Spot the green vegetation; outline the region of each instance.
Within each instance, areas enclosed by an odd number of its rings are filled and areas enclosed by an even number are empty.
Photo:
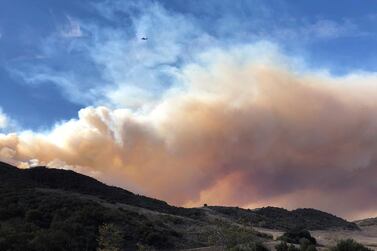
[[[138,243],[161,249],[173,247],[177,240],[181,237],[179,233],[165,225],[156,225],[141,214],[115,208],[111,209],[94,202],[56,193],[47,193],[30,189],[13,189],[0,187],[0,250],[29,250],[33,251],[68,250],[121,250],[125,247],[136,248]]]
[[[337,243],[337,245],[329,249],[329,251],[372,251],[372,250],[355,241],[351,239],[345,239],[347,240],[342,240]]]

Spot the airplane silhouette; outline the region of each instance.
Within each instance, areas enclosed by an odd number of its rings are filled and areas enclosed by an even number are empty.
[[[148,38],[146,37],[142,37],[141,40],[148,40]]]

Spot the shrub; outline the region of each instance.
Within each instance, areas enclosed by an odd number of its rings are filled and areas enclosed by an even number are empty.
[[[232,248],[247,243],[252,243],[256,240],[253,229],[251,230],[235,226],[229,226],[224,224],[220,224],[218,228],[213,233],[209,235],[208,240],[209,244],[212,245],[224,246],[228,248]]]
[[[300,251],[300,249],[299,249],[292,244],[290,244],[288,248],[288,251]]]
[[[137,244],[137,251],[155,251],[155,249],[153,247],[145,245],[138,243]]]
[[[122,246],[123,238],[123,234],[120,228],[116,226],[113,224],[104,224],[99,227],[99,233],[98,242],[99,246],[98,251],[117,251],[121,250]]]
[[[275,247],[276,251],[317,251],[316,247],[308,240],[304,238],[303,237],[300,241],[300,248],[295,247],[293,244],[288,245],[286,241],[282,241],[277,245]]]
[[[311,236],[310,232],[306,230],[292,230],[285,233],[277,239],[290,243],[299,244],[300,244],[300,239],[301,241],[304,239],[308,240],[310,244],[314,245],[318,244],[317,243],[315,238]]]
[[[277,245],[275,247],[276,251],[299,251],[301,250],[297,248],[292,244],[288,245],[287,242],[283,241],[281,242]]]
[[[300,250],[303,251],[317,251],[316,247],[309,240],[305,238],[301,238],[299,242],[300,242]]]
[[[229,249],[229,251],[269,251],[262,243],[256,242],[248,242],[250,243],[238,245]]]
[[[329,250],[332,251],[372,251],[372,250],[355,241],[351,239],[345,239],[347,240],[342,240],[338,242],[336,246],[330,248]]]
[[[317,248],[313,245],[311,245],[307,247],[305,251],[317,251]]]
[[[286,242],[284,241],[281,242],[275,246],[276,251],[288,251],[288,246]]]

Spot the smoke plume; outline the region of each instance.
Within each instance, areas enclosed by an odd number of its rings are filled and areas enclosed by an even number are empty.
[[[60,123],[47,133],[23,132],[12,134],[0,134],[0,159],[25,167],[39,165],[72,169],[95,177],[110,184],[116,184],[133,191],[166,200],[176,205],[195,206],[205,203],[250,207],[273,205],[288,207],[314,207],[352,218],[377,211],[376,193],[377,185],[375,179],[377,172],[377,76],[370,73],[361,73],[335,77],[323,72],[295,71],[289,66],[264,60],[245,60],[241,53],[223,52],[222,56],[215,56],[210,64],[187,65],[180,74],[182,86],[171,90],[148,112],[136,112],[125,109],[115,109],[104,107],[88,107],[79,111],[79,118]]]

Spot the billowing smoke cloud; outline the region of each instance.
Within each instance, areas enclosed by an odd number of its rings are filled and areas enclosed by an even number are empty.
[[[62,168],[71,168],[98,178],[108,183],[119,185],[137,192],[163,199],[178,205],[195,206],[203,203],[248,206],[276,205],[290,208],[299,207],[313,207],[326,210],[348,217],[354,217],[377,210],[377,203],[374,199],[377,188],[376,178],[377,124],[377,75],[364,73],[335,77],[325,73],[296,70],[279,55],[256,56],[255,50],[248,48],[213,52],[202,57],[200,63],[186,66],[179,75],[184,87],[171,89],[149,112],[138,113],[125,109],[112,109],[104,107],[89,107],[79,111],[79,118],[59,124],[49,133],[24,132],[16,134],[0,135],[0,158],[23,167],[39,164]]]

